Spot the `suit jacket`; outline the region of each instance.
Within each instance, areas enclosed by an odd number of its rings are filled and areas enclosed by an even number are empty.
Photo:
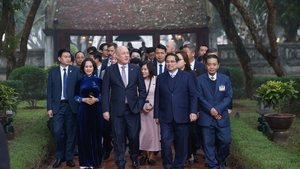
[[[103,112],[110,112],[110,115],[120,116],[124,114],[125,106],[125,95],[129,106],[132,112],[136,114],[143,108],[146,96],[146,89],[144,79],[141,74],[140,67],[136,65],[128,63],[128,85],[125,87],[123,83],[119,69],[117,64],[112,65],[106,68],[105,73],[103,80],[102,91],[102,104]],[[111,97],[110,94],[110,89],[111,91]]]
[[[8,146],[4,130],[2,125],[0,122],[0,153],[1,151],[0,156],[0,168],[3,169],[10,169],[10,160],[9,155]]]
[[[195,59],[194,66],[194,71],[198,70],[199,69],[205,68],[205,65],[201,62],[200,62]]]
[[[54,68],[49,71],[48,79],[47,94],[47,110],[52,110],[54,116],[58,112],[61,99],[62,86],[62,82],[60,70],[60,66]],[[78,67],[70,65],[69,64],[68,71],[67,91],[68,101],[71,109],[73,113],[77,113],[78,107],[78,102],[75,101],[74,98],[75,85],[78,79],[80,79],[82,76]]]
[[[157,64],[159,64],[155,58],[153,62],[155,69],[155,71],[154,75],[157,76],[157,72],[160,70],[157,70]],[[165,72],[169,72],[168,71],[166,67],[166,64],[163,72],[163,73]]]
[[[103,59],[102,62],[102,66],[101,71],[106,69],[106,68],[108,64],[109,59]]]
[[[226,67],[220,66],[218,70],[217,69],[217,73],[220,73],[226,75],[230,78],[230,73],[228,69]],[[204,75],[202,74],[207,74],[207,70],[204,66],[204,68],[197,69],[196,72],[197,76]],[[230,109],[232,109],[233,108],[232,103],[232,101],[231,101],[228,107]]]
[[[163,123],[170,123],[173,119],[177,123],[190,123],[189,113],[197,113],[197,98],[195,82],[191,73],[179,70],[176,76],[175,75],[176,80],[173,91],[169,88],[168,81],[169,72],[165,72],[158,76],[157,79],[155,92],[154,109],[154,118],[159,118],[159,121]]]
[[[222,117],[220,120],[217,120],[218,126],[223,127],[230,126],[230,121],[228,111],[228,106],[231,101],[233,92],[231,86],[230,80],[229,77],[223,74],[218,73],[217,75],[215,91],[212,91],[211,81],[207,74],[204,74],[198,77],[197,78],[197,83],[198,99],[200,106],[200,113],[198,121],[198,124],[202,126],[210,126],[212,122],[215,118],[210,114],[210,109],[215,108]]]

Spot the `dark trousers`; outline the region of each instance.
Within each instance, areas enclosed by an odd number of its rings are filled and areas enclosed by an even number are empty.
[[[189,127],[189,123],[176,123],[174,120],[170,123],[162,123],[160,124],[161,128],[161,144],[163,159],[163,167],[166,168],[181,168],[183,169],[187,159],[188,151],[188,147]],[[172,146],[171,148],[172,141],[174,144],[175,154],[175,158],[173,162]]]
[[[214,121],[211,126],[202,126],[202,133],[205,156],[205,159],[210,168],[218,168],[219,163],[224,163],[226,159],[230,152],[231,132],[230,126],[226,127],[219,127],[214,120]],[[217,149],[219,151],[216,151],[216,147]]]
[[[76,151],[76,133],[77,115],[72,112],[70,108],[68,103],[60,103],[60,107],[58,113],[54,115],[53,116],[53,129],[55,145],[55,157],[56,159],[60,159],[64,158],[67,160],[72,160]]]
[[[140,114],[135,114],[131,111],[129,107],[126,106],[125,111],[123,116],[111,116],[112,131],[114,140],[114,152],[115,162],[118,166],[120,165],[124,165],[126,162],[125,158],[126,144],[126,135],[128,138],[129,142],[130,156],[131,160],[137,160],[137,159],[139,152],[139,143],[140,121]]]
[[[109,121],[109,125],[105,126],[107,127],[102,133],[103,141],[103,145],[104,151],[110,152],[112,148],[112,142],[111,144],[112,140],[111,131],[111,126],[110,121]],[[108,121],[104,121],[107,123]]]

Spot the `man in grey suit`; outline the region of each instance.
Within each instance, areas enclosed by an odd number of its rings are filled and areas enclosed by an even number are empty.
[[[135,169],[139,168],[139,163],[137,158],[139,151],[139,143],[140,121],[140,110],[143,108],[146,96],[146,90],[144,80],[141,73],[139,66],[129,63],[130,58],[128,49],[124,46],[117,47],[117,64],[112,65],[106,68],[105,74],[103,79],[102,94],[102,102],[103,116],[107,121],[111,121],[112,126],[112,130],[114,141],[114,152],[115,162],[119,169],[125,169],[125,165],[126,161],[124,157],[125,157],[126,145],[126,134],[129,141],[130,157],[132,161],[132,165]],[[111,90],[111,96],[109,95]]]
[[[75,85],[77,80],[82,77],[78,67],[70,65],[71,60],[71,56],[70,52],[66,49],[61,49],[58,53],[58,60],[60,61],[60,65],[58,67],[54,68],[49,71],[47,91],[47,112],[50,118],[53,118],[53,123],[54,129],[53,129],[55,145],[55,156],[56,160],[54,164],[53,163],[53,168],[58,168],[61,164],[63,162],[67,160],[67,166],[72,167],[76,166],[72,159],[76,150],[76,125],[77,117],[78,103],[74,99],[74,91]]]

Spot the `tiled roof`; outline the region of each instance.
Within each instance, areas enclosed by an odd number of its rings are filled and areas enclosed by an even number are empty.
[[[93,30],[151,30],[174,29],[197,28],[207,26],[206,17],[206,0],[58,0],[57,2],[55,18],[58,19],[57,29]]]

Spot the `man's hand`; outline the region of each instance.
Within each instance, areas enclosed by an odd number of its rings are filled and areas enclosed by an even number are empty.
[[[223,117],[219,114],[218,113],[217,115],[213,117],[218,120],[219,120]]]
[[[156,117],[155,121],[157,125],[160,125],[159,119],[157,118]]]
[[[232,109],[228,109],[228,114],[231,114],[232,113]]]
[[[53,116],[53,114],[52,110],[48,110],[47,113],[50,118],[54,117]]]
[[[219,114],[217,110],[214,108],[212,108],[210,112],[211,116],[215,117],[216,116]]]
[[[190,122],[196,121],[197,119],[197,115],[193,113],[190,113]]]
[[[110,117],[110,116],[109,112],[104,112],[103,115],[104,119],[108,121],[109,121]]]

